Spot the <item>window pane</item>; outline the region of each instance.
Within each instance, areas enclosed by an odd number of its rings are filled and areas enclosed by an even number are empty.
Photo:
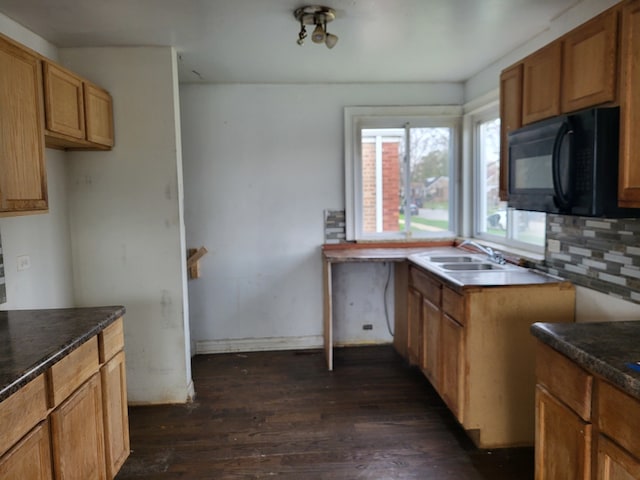
[[[400,232],[400,214],[399,207],[401,199],[402,185],[402,153],[404,149],[404,129],[363,129],[361,137],[362,173],[362,211],[363,233]]]
[[[478,145],[480,180],[479,184],[480,196],[480,215],[478,228],[480,232],[504,238],[507,236],[507,224],[508,220],[506,203],[499,200],[499,182],[500,124],[500,118],[480,123],[478,131],[479,138]]]
[[[362,180],[362,229],[365,234],[412,231],[412,235],[419,236],[429,232],[449,230],[449,185],[451,128],[422,128],[412,127],[407,130],[398,128],[361,129]],[[409,133],[409,160],[410,170],[407,175],[405,167],[406,137]],[[408,179],[409,188],[405,188]]]
[[[434,232],[450,230],[450,220],[449,216],[450,208],[450,183],[451,151],[450,146],[452,129],[444,127],[435,127],[423,128],[411,127],[410,132],[410,163],[411,167],[410,184],[410,200],[411,228],[412,232]]]
[[[546,217],[544,213],[519,211],[507,207],[507,202],[500,201],[499,197],[500,141],[500,120],[497,118],[486,121],[479,122],[476,133],[478,149],[477,168],[479,175],[477,188],[479,193],[477,197],[478,203],[476,209],[478,233],[484,234],[495,237],[496,241],[502,241],[508,243],[513,241],[544,248],[545,236],[545,221]]]
[[[517,210],[514,210],[514,220],[515,224],[514,235],[515,239],[523,242],[543,247],[545,243],[546,214],[541,212],[533,212]]]

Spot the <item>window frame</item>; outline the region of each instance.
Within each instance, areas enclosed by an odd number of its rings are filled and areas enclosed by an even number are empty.
[[[457,223],[460,193],[459,175],[463,110],[462,106],[395,106],[359,107],[355,106],[344,108],[345,150],[345,191],[346,239],[350,241],[403,240],[414,238],[426,239],[455,237],[458,227]],[[453,230],[446,232],[434,232],[417,235],[410,231],[370,233],[363,232],[362,205],[362,179],[361,130],[369,128],[390,128],[403,127],[407,122],[416,127],[442,127],[451,128],[450,148],[451,152],[449,170],[449,183],[453,191],[449,205],[449,225]],[[406,176],[402,180],[405,189]]]
[[[482,199],[484,181],[482,168],[480,164],[481,160],[481,145],[480,124],[500,118],[499,108],[497,102],[493,102],[484,107],[476,110],[471,116],[472,154],[472,170],[473,174],[472,195],[472,202],[475,206],[472,211],[473,237],[503,246],[508,249],[516,249],[535,254],[544,254],[546,238],[542,245],[537,245],[514,238],[515,209],[509,207],[505,208],[507,219],[506,233],[504,237],[481,231],[483,213],[486,217],[486,201]]]

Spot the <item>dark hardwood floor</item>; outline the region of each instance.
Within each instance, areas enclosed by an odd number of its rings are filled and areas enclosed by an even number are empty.
[[[175,406],[134,407],[130,409],[131,454],[116,479],[258,479],[276,477],[291,479],[321,479],[522,480],[533,479],[533,450],[529,448],[487,451],[477,450],[421,373],[407,365],[390,346],[335,349],[335,372],[326,371],[323,354],[319,351],[271,352],[195,356],[192,366],[197,398],[191,404]]]

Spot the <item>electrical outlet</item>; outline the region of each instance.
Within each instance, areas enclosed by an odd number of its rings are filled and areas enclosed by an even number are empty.
[[[373,330],[373,325],[371,324],[363,324],[363,330]]]
[[[17,257],[17,270],[20,271],[26,270],[30,268],[31,267],[30,256],[26,255],[22,255]]]

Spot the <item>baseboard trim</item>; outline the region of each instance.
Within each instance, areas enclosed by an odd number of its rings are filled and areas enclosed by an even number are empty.
[[[324,342],[323,336],[286,337],[252,338],[196,341],[195,354],[202,354],[232,353],[239,352],[264,351],[294,350],[303,349],[314,349],[323,348]]]

